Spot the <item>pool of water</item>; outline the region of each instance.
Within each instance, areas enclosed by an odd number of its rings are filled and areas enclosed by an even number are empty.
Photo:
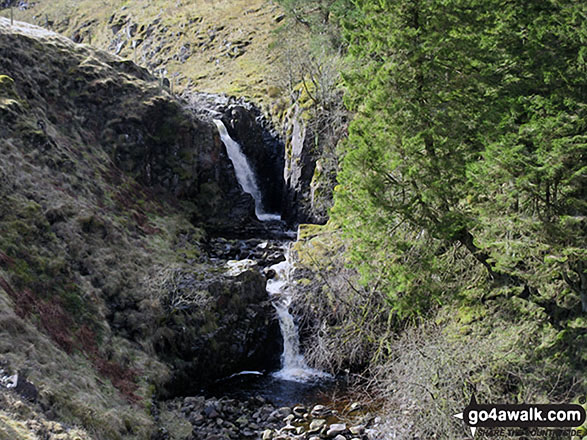
[[[328,400],[328,396],[337,392],[341,386],[340,382],[333,379],[326,379],[322,378],[318,380],[305,382],[286,380],[280,378],[270,373],[262,374],[255,372],[245,372],[234,376],[220,380],[204,391],[205,397],[228,397],[243,400],[256,396],[261,396],[276,406],[293,406],[297,404],[309,405]]]

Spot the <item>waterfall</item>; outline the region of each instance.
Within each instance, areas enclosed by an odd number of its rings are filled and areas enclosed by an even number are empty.
[[[330,377],[329,374],[308,367],[303,355],[300,350],[300,345],[298,329],[293,317],[289,310],[292,300],[293,291],[290,276],[293,267],[290,261],[290,244],[285,247],[285,254],[286,260],[270,267],[275,273],[274,277],[267,281],[267,289],[278,316],[281,331],[283,339],[283,352],[281,358],[281,369],[273,375],[279,379],[301,382],[309,381],[314,379]]]
[[[225,146],[229,157],[233,165],[237,179],[243,190],[254,198],[255,206],[255,212],[258,219],[262,221],[281,220],[280,215],[267,213],[263,209],[261,193],[256,181],[255,175],[248,161],[239,144],[231,138],[225,126],[221,120],[215,119],[214,122],[218,128],[221,139]]]
[[[283,340],[283,352],[281,358],[281,369],[272,375],[278,379],[299,382],[306,382],[320,378],[329,378],[329,374],[310,368],[307,364],[300,349],[299,333],[294,318],[290,313],[289,308],[292,302],[293,288],[290,278],[292,267],[290,256],[290,244],[284,247],[285,260],[270,267],[275,272],[275,276],[267,281],[267,290],[278,317]],[[255,211],[258,218],[263,221],[277,220],[281,219],[279,215],[266,213],[263,208],[261,193],[256,181],[255,175],[239,144],[231,138],[225,126],[221,120],[214,120],[222,140],[226,147],[228,155],[234,167],[237,179],[244,191],[252,196],[255,202]],[[239,374],[250,373],[244,372]]]

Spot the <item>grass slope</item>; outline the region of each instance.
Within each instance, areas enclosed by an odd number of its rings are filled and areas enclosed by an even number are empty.
[[[0,368],[7,374],[25,374],[38,390],[38,400],[31,402],[0,386],[0,439],[23,439],[55,434],[50,438],[85,439],[149,438],[158,428],[150,412],[154,390],[168,378],[171,369],[154,356],[153,344],[165,328],[166,274],[184,268],[203,273],[208,269],[196,263],[201,255],[198,244],[203,232],[189,223],[182,205],[167,192],[154,192],[134,179],[132,155],[120,162],[117,156],[129,150],[129,136],[115,127],[137,128],[129,133],[143,140],[144,150],[137,150],[137,157],[149,154],[149,143],[162,141],[170,148],[182,140],[192,118],[149,73],[119,58],[24,23],[12,27],[7,19],[0,18]],[[127,175],[119,169],[124,163],[130,167]],[[156,129],[163,114],[164,131]],[[191,143],[198,152],[198,138]],[[52,425],[48,418],[64,423]],[[210,140],[210,149],[218,145]],[[181,164],[191,163],[184,157]]]
[[[110,51],[159,73],[163,72],[174,84],[175,91],[188,88],[200,91],[239,95],[264,102],[268,96],[275,95],[275,73],[272,65],[276,56],[269,48],[274,39],[274,30],[283,17],[280,9],[274,2],[265,0],[184,0],[180,1],[148,0],[129,1],[113,0],[96,1],[92,0],[38,0],[31,9],[15,11],[15,18],[50,28],[77,41],[91,44]],[[3,11],[3,16],[8,16],[10,11]]]

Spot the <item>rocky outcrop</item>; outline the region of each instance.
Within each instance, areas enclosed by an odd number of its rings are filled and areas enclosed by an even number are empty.
[[[286,161],[284,170],[285,186],[283,194],[283,218],[290,224],[310,223],[315,224],[324,224],[328,219],[328,210],[332,205],[332,199],[333,189],[336,183],[337,161],[333,151],[340,137],[339,127],[331,127],[325,130],[323,124],[329,123],[313,116],[298,103],[294,103],[290,109],[284,124],[284,131],[286,135]],[[330,133],[331,129],[337,133]],[[329,133],[326,137],[323,132]]]
[[[285,149],[279,135],[270,122],[262,113],[258,107],[245,99],[206,93],[191,93],[187,92],[184,96],[192,110],[201,117],[209,119],[221,119],[226,127],[230,136],[239,143],[255,174],[259,188],[261,192],[263,206],[266,212],[275,213],[281,213],[283,209]]]
[[[183,274],[178,283],[183,286],[182,300],[175,292],[175,298],[167,304],[167,313],[162,324],[154,337],[154,347],[159,355],[173,366],[173,376],[165,391],[175,396],[197,391],[209,382],[243,370],[270,370],[278,367],[281,344],[279,329],[273,308],[269,302],[265,288],[265,279],[255,267],[253,260],[245,260],[253,264],[229,265],[223,268],[223,274],[216,275],[213,268],[205,274]]]
[[[148,72],[132,63],[86,47],[73,45],[69,40],[36,29],[37,34],[47,35],[42,44],[31,44],[30,32],[23,28],[19,32],[5,34],[0,48],[2,73],[18,80],[13,83],[17,94],[25,99],[17,106],[7,110],[7,117],[20,123],[29,133],[31,145],[38,149],[63,148],[56,132],[66,132],[71,141],[81,141],[88,145],[96,142],[108,154],[111,164],[153,189],[167,191],[179,199],[188,200],[195,204],[193,213],[195,221],[224,225],[228,223],[236,225],[252,221],[253,205],[249,197],[241,191],[225,151],[214,126],[193,116],[180,102],[172,98]],[[77,124],[83,125],[84,133],[76,133]],[[8,125],[3,128],[6,136],[12,127]],[[30,69],[34,65],[44,67]]]

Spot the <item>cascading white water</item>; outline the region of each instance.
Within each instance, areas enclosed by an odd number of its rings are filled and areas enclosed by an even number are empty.
[[[289,307],[292,301],[292,287],[290,281],[290,277],[292,266],[290,259],[290,246],[285,247],[285,254],[286,260],[270,267],[275,273],[274,277],[267,281],[267,290],[278,315],[280,327],[283,339],[283,352],[281,358],[281,369],[273,375],[280,379],[301,382],[305,382],[321,378],[331,377],[329,374],[308,367],[303,355],[300,350],[299,333],[293,317],[289,311]]]
[[[261,193],[257,184],[254,173],[250,165],[239,144],[231,138],[224,124],[221,120],[215,119],[214,122],[218,128],[221,139],[226,147],[229,158],[233,164],[236,176],[239,183],[245,192],[249,194],[253,197],[255,204],[255,212],[258,219],[262,221],[281,220],[281,217],[277,214],[266,213],[263,208]]]
[[[300,350],[300,346],[298,330],[293,317],[289,311],[292,300],[292,287],[290,281],[290,275],[292,268],[290,260],[290,248],[288,244],[284,249],[286,260],[270,267],[275,272],[275,276],[267,281],[267,290],[278,315],[281,332],[284,340],[281,361],[281,369],[273,375],[279,379],[300,382],[306,382],[320,378],[329,378],[329,374],[310,368],[307,364]],[[266,213],[263,208],[261,194],[251,167],[239,144],[231,138],[225,126],[221,120],[214,120],[222,140],[226,147],[228,155],[234,167],[237,179],[243,190],[252,196],[255,202],[255,209],[257,217],[262,221],[281,220],[279,215]],[[242,372],[241,375],[249,372]]]

